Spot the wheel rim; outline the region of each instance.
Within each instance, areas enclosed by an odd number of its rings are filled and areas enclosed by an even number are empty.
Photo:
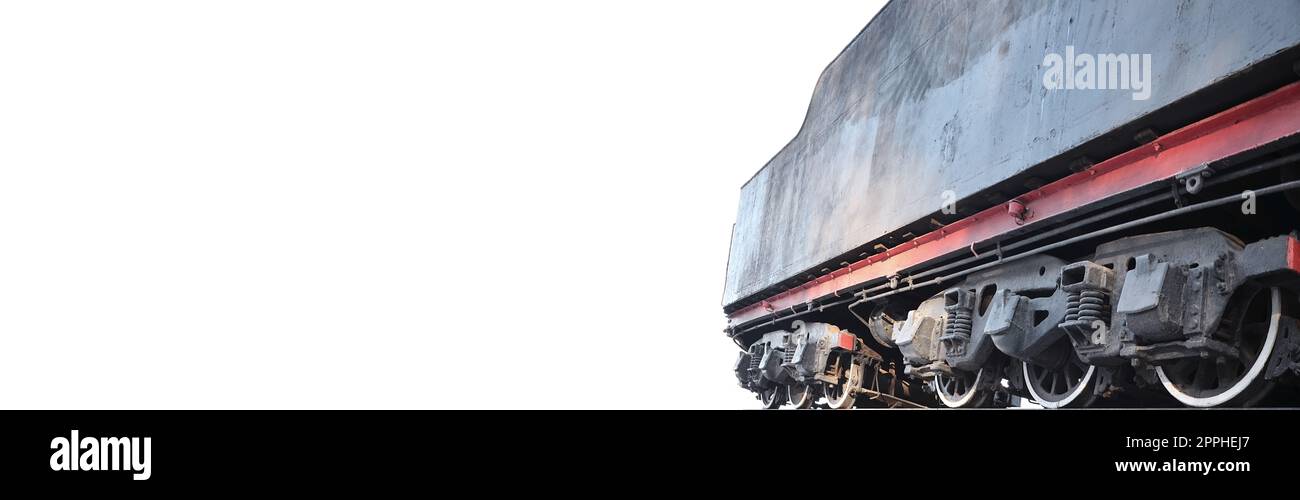
[[[775,409],[780,407],[784,402],[785,390],[779,385],[759,391],[759,397],[762,404],[765,409]]]
[[[951,375],[937,374],[933,382],[936,394],[944,405],[951,408],[958,408],[967,406],[975,399],[984,372],[982,368],[972,376],[968,373]]]
[[[1239,357],[1232,359],[1222,356],[1214,358],[1196,358],[1183,360],[1170,365],[1157,367],[1157,375],[1168,393],[1183,404],[1195,407],[1212,407],[1227,403],[1242,395],[1259,379],[1272,353],[1278,332],[1281,310],[1281,292],[1277,287],[1269,288],[1269,307],[1264,321],[1251,321],[1256,318],[1245,318],[1236,341]],[[1246,305],[1248,311],[1260,294],[1256,293]]]
[[[794,408],[801,409],[805,409],[811,407],[815,395],[811,385],[805,384],[794,383],[787,386],[787,399]]]
[[[832,384],[826,384],[824,393],[829,407],[837,409],[843,409],[851,407],[855,399],[854,390],[856,386],[855,380],[858,367],[854,366],[851,355],[847,353],[840,353],[836,360],[837,365],[835,373],[836,383]]]
[[[1050,349],[1058,349],[1061,361],[1055,366],[1049,367],[1037,365],[1026,362],[1022,363],[1023,373],[1027,387],[1033,400],[1044,408],[1054,409],[1066,407],[1077,401],[1086,394],[1095,375],[1096,367],[1085,363],[1078,359],[1068,338],[1063,337]]]

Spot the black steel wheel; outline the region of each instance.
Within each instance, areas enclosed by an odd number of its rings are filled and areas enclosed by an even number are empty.
[[[1272,382],[1265,380],[1264,371],[1277,339],[1282,308],[1282,293],[1277,287],[1254,290],[1238,307],[1245,307],[1240,316],[1241,320],[1230,342],[1237,352],[1236,356],[1218,356],[1185,359],[1157,368],[1157,375],[1168,393],[1183,404],[1195,407],[1211,407],[1227,405],[1251,406],[1267,395],[1273,387]]]
[[[784,386],[777,384],[773,384],[759,391],[759,398],[764,409],[777,409],[785,404],[787,392]]]
[[[1085,363],[1078,358],[1068,337],[1063,336],[1045,351],[1045,357],[1050,361],[1044,365],[1026,362],[1022,363],[1023,373],[1026,385],[1034,402],[1045,408],[1051,409],[1073,407],[1082,407],[1091,405],[1096,400],[1095,387],[1097,378],[1096,367]]]
[[[936,395],[942,404],[950,408],[968,408],[985,406],[990,398],[991,392],[981,387],[985,371],[981,369],[973,374],[961,371],[955,371],[950,375],[940,373],[936,375],[932,383]]]
[[[862,382],[863,366],[859,363],[854,362],[853,353],[838,351],[832,353],[828,362],[831,366],[829,370],[834,382],[826,383],[823,390],[827,405],[833,409],[848,409],[853,407],[856,400],[856,396]]]
[[[795,409],[805,409],[810,408],[818,396],[813,385],[794,382],[786,386],[787,400]]]

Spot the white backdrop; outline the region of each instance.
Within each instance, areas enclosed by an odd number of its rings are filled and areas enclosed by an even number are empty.
[[[725,336],[719,299],[739,187],[798,131],[818,74],[883,5],[884,1],[733,1],[648,2],[65,1],[3,3],[0,18],[0,408],[740,408],[757,406],[729,372],[737,350]]]

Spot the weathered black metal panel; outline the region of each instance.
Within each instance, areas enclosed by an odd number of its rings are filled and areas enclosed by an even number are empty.
[[[824,265],[939,211],[947,189],[956,194],[959,208],[996,186],[1035,167],[1280,53],[1300,45],[1300,0],[1155,0],[1133,1],[898,0],[891,2],[821,75],[800,133],[742,188],[738,219],[733,230],[723,303],[729,306]],[[1146,101],[1133,99],[1131,90],[1049,90],[1042,84],[1044,55],[1068,51],[1092,54],[1151,54],[1151,95]]]

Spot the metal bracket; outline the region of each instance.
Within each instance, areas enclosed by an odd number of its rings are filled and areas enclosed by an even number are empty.
[[[1204,185],[1204,180],[1212,176],[1215,172],[1208,164],[1204,164],[1177,175],[1175,178],[1177,185],[1181,186],[1187,193],[1195,195],[1200,192]]]
[[[1013,199],[1007,202],[1007,211],[1016,221],[1016,225],[1023,225],[1027,219],[1033,216],[1032,210],[1030,210],[1025,202],[1019,199]]]

